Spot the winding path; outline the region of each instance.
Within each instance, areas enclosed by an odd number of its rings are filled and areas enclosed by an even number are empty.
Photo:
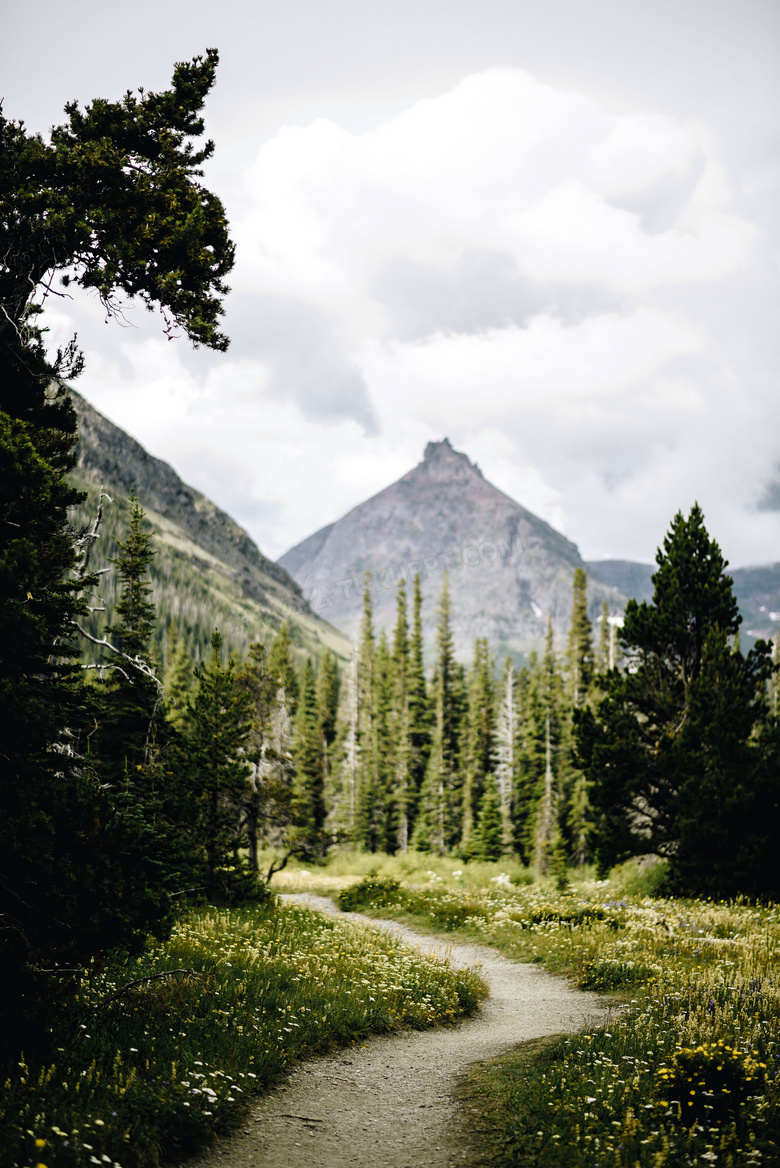
[[[455,966],[477,965],[490,987],[490,996],[474,1016],[450,1028],[373,1037],[364,1046],[316,1058],[296,1066],[284,1083],[258,1101],[243,1132],[191,1162],[192,1168],[447,1168],[462,1163],[465,1153],[456,1139],[458,1108],[452,1093],[458,1076],[468,1064],[495,1056],[518,1043],[549,1034],[572,1031],[603,1018],[608,1008],[602,997],[575,989],[536,966],[510,961],[489,948],[452,941],[445,944],[396,923],[371,919],[372,926],[400,933],[404,941],[425,951],[447,952]],[[289,897],[326,913],[339,912],[326,897],[298,895]]]

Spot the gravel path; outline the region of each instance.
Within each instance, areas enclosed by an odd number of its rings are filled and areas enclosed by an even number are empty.
[[[453,1092],[458,1075],[468,1064],[494,1056],[525,1040],[576,1029],[603,1018],[608,1008],[602,997],[575,989],[536,966],[510,961],[489,948],[452,941],[445,944],[393,922],[370,920],[373,926],[400,933],[404,941],[425,951],[446,952],[455,966],[478,965],[490,988],[490,996],[474,1016],[452,1027],[371,1038],[363,1047],[316,1058],[296,1067],[285,1081],[257,1103],[243,1132],[192,1162],[192,1168],[382,1168],[449,1168],[462,1162],[465,1154],[455,1135],[459,1118]],[[332,901],[321,896],[289,896],[322,912],[338,913]]]

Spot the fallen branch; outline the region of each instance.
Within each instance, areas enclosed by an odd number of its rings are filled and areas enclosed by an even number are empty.
[[[176,969],[136,979],[128,983],[119,990],[103,999],[96,1005],[98,1009],[110,1002],[122,996],[127,992],[139,985],[152,981],[178,975],[183,975],[189,978],[199,979],[203,978],[204,973],[191,969]]]

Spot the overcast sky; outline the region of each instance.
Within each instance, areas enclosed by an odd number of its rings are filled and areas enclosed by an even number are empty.
[[[98,304],[82,294],[46,313],[55,339],[78,330],[88,366],[77,387],[92,403],[244,524],[266,554],[276,556],[403,474],[420,460],[426,441],[445,437],[479,463],[487,478],[575,541],[586,558],[651,559],[674,513],[697,500],[732,566],[780,560],[780,512],[760,505],[780,475],[778,363],[780,344],[780,5],[774,0],[367,0],[139,1],[121,8],[87,0],[39,0],[4,12],[0,75],[5,114],[43,132],[61,120],[65,100],[120,97],[127,88],[166,88],[173,64],[215,45],[222,55],[216,87],[207,105],[207,131],[218,147],[206,179],[226,204],[238,250],[225,324],[233,343],[225,356],[165,341],[156,318],[130,309],[127,327],[105,323]]]

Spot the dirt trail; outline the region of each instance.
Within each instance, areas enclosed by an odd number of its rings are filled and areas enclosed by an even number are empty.
[[[490,987],[490,997],[473,1017],[450,1028],[371,1038],[365,1046],[313,1059],[295,1068],[286,1081],[257,1103],[243,1132],[191,1162],[192,1168],[447,1168],[462,1163],[465,1153],[456,1139],[457,1107],[452,1093],[459,1073],[471,1062],[492,1057],[513,1045],[548,1034],[574,1030],[604,1017],[607,1007],[602,997],[575,989],[536,966],[512,962],[486,947],[431,939],[393,922],[370,920],[373,926],[400,933],[404,941],[425,951],[447,952],[455,966],[477,965]],[[324,912],[338,912],[331,900],[302,894],[291,898]]]

